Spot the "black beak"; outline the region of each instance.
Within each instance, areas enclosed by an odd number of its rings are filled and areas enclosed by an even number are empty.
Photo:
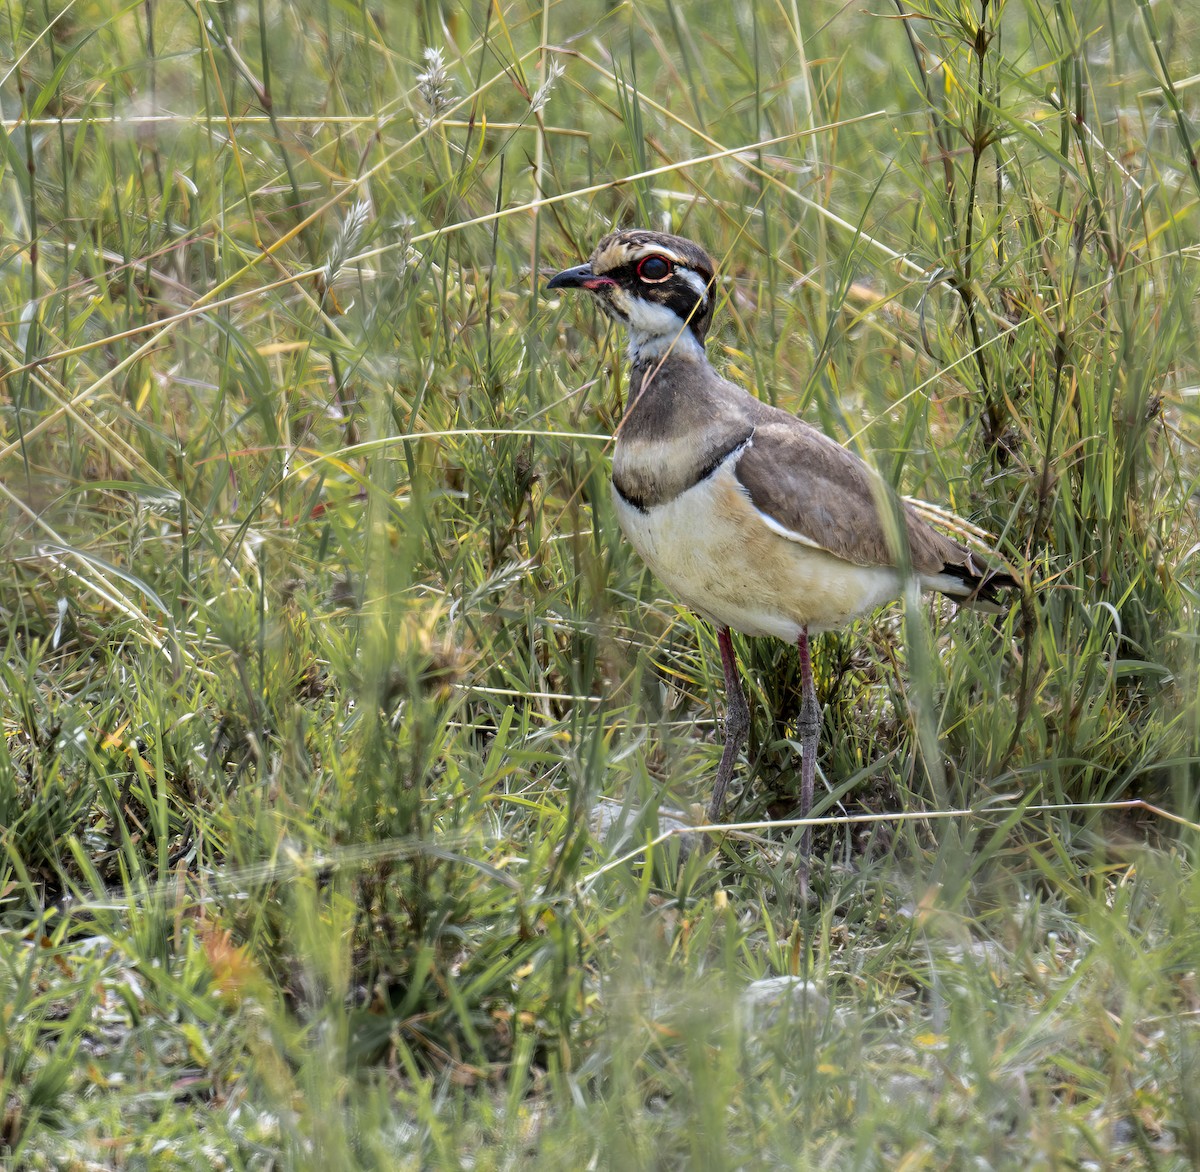
[[[562,288],[589,288],[588,282],[594,280],[594,276],[590,263],[584,263],[558,273],[547,282],[546,289],[550,290]]]

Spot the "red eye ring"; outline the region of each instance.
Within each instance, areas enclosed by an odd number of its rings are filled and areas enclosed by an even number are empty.
[[[668,258],[657,254],[652,254],[641,259],[637,266],[637,274],[642,281],[649,283],[658,283],[667,279],[673,271],[673,264]]]

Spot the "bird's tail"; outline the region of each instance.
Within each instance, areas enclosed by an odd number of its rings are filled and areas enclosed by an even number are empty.
[[[983,564],[969,551],[964,551],[966,557],[960,562],[946,563],[938,574],[922,575],[922,584],[926,589],[935,590],[952,598],[962,605],[990,613],[1006,613],[1012,601],[1011,592],[1022,590],[1021,582],[1007,571]]]

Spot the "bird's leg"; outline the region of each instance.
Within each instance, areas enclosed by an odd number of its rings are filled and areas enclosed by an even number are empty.
[[[814,685],[807,628],[803,628],[797,640],[801,668],[802,694],[798,725],[802,750],[800,818],[807,818],[812,810],[816,759],[821,721],[821,711]],[[808,892],[808,876],[812,837],[812,827],[805,827],[801,839],[798,875],[801,901],[806,900]]]
[[[724,673],[726,697],[725,743],[708,812],[709,822],[714,823],[720,820],[726,791],[730,781],[739,751],[745,742],[749,727],[749,711],[739,675],[729,628],[721,625],[717,632]]]

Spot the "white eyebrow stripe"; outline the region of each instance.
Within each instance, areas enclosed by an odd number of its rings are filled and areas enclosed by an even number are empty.
[[[707,286],[700,274],[682,264],[676,271],[681,275],[695,293],[702,304],[707,304],[708,298]]]
[[[610,247],[593,259],[601,266],[601,271],[608,271],[623,264],[634,264],[650,256],[660,256],[670,261],[677,269],[687,269],[690,263],[689,258],[670,248],[655,244],[633,246],[619,244]]]
[[[670,260],[677,266],[686,267],[689,262],[686,257],[669,248],[654,244],[628,248],[626,259],[631,262],[640,260],[646,257],[655,255],[662,256]]]

